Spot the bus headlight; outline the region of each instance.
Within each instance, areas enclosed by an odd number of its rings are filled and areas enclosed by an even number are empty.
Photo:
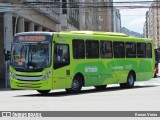
[[[47,71],[49,72],[45,73],[42,79],[43,80],[44,80],[48,79],[51,75],[51,71]]]
[[[14,73],[10,72],[10,76],[14,79],[15,79],[15,77]]]

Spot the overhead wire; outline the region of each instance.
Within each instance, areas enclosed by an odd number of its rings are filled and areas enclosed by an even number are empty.
[[[151,6],[151,4],[155,4],[160,3],[160,1],[122,1],[120,2],[91,2],[93,3],[89,2],[66,2],[67,6],[67,9],[72,8],[72,9],[83,8],[111,8],[115,7],[119,9],[128,9],[145,8],[151,8],[149,7],[153,8],[156,6],[154,5]],[[47,1],[47,0],[44,2],[31,2],[25,1],[20,4],[11,4],[15,6],[13,7],[21,7],[21,5],[26,8],[29,7],[33,7],[40,6],[42,8],[48,8],[52,7],[57,8],[63,8],[62,6],[63,2],[51,1]],[[10,7],[10,5],[6,6],[3,7]],[[157,7],[160,7],[160,5],[157,5]]]

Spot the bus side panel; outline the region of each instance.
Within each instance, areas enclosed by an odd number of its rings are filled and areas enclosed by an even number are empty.
[[[106,85],[110,83],[113,83],[113,75],[112,75],[113,73],[111,67],[112,69],[113,62],[111,63],[112,62],[107,63],[103,63],[102,61],[92,59],[90,60],[74,60],[74,66],[77,66],[74,69],[74,74],[81,73],[84,77],[84,86],[93,86],[102,85]]]
[[[114,79],[114,71],[113,67],[114,65],[114,61],[112,59],[108,60],[107,59],[99,61],[100,60],[95,60],[91,59],[93,60],[88,61],[90,60],[85,60],[85,64],[84,61],[83,59],[83,61],[79,60],[74,60],[75,66],[77,66],[74,71],[76,71],[73,73],[77,74],[75,73],[82,73],[85,77],[84,86],[90,86],[105,85],[110,84],[117,83],[119,82]],[[91,61],[96,61],[94,62],[89,62]],[[82,62],[84,63],[80,63],[80,61]]]
[[[113,70],[114,68],[115,82],[113,83],[125,83],[127,79],[127,76],[129,71],[127,70],[126,69],[127,65],[131,65],[130,64],[126,64],[127,61],[124,59],[114,59],[114,65]]]
[[[151,79],[153,76],[153,65],[154,67],[152,60],[153,59],[139,59],[138,62],[137,69],[136,67],[137,71],[137,81],[143,81]]]
[[[114,79],[114,68],[113,70],[114,63],[113,59],[100,59],[104,62],[100,65],[102,66],[99,66],[99,72],[98,85],[104,85],[111,84],[115,82]]]
[[[68,86],[71,86],[72,77],[70,77],[70,66],[65,66],[67,67],[64,67],[53,70],[53,89],[61,89],[68,88]]]
[[[74,60],[74,63],[76,63],[75,66],[76,66],[74,70],[74,72],[75,74],[80,73],[84,76],[84,86],[92,86],[97,85],[98,76],[99,72],[99,67],[100,63],[95,60],[91,59],[93,60],[88,60],[84,59],[86,60]]]

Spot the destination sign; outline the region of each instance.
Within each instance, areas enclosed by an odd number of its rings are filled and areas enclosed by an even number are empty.
[[[33,35],[29,36],[18,36],[18,40],[21,41],[41,41],[46,40],[46,36],[42,35],[34,36],[36,35]]]

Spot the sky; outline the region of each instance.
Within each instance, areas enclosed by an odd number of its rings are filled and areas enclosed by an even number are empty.
[[[120,9],[121,19],[121,23],[122,27],[126,27],[128,29],[136,32],[143,33],[143,29],[145,21],[145,15],[147,10],[148,12],[149,8],[137,8],[135,9],[117,8]],[[123,2],[128,1],[126,2],[137,1],[154,1],[152,0],[113,0],[113,2]],[[120,5],[119,3],[118,5]],[[127,5],[126,3],[125,5]],[[129,3],[128,5],[130,5]],[[149,7],[149,4],[148,5]]]

